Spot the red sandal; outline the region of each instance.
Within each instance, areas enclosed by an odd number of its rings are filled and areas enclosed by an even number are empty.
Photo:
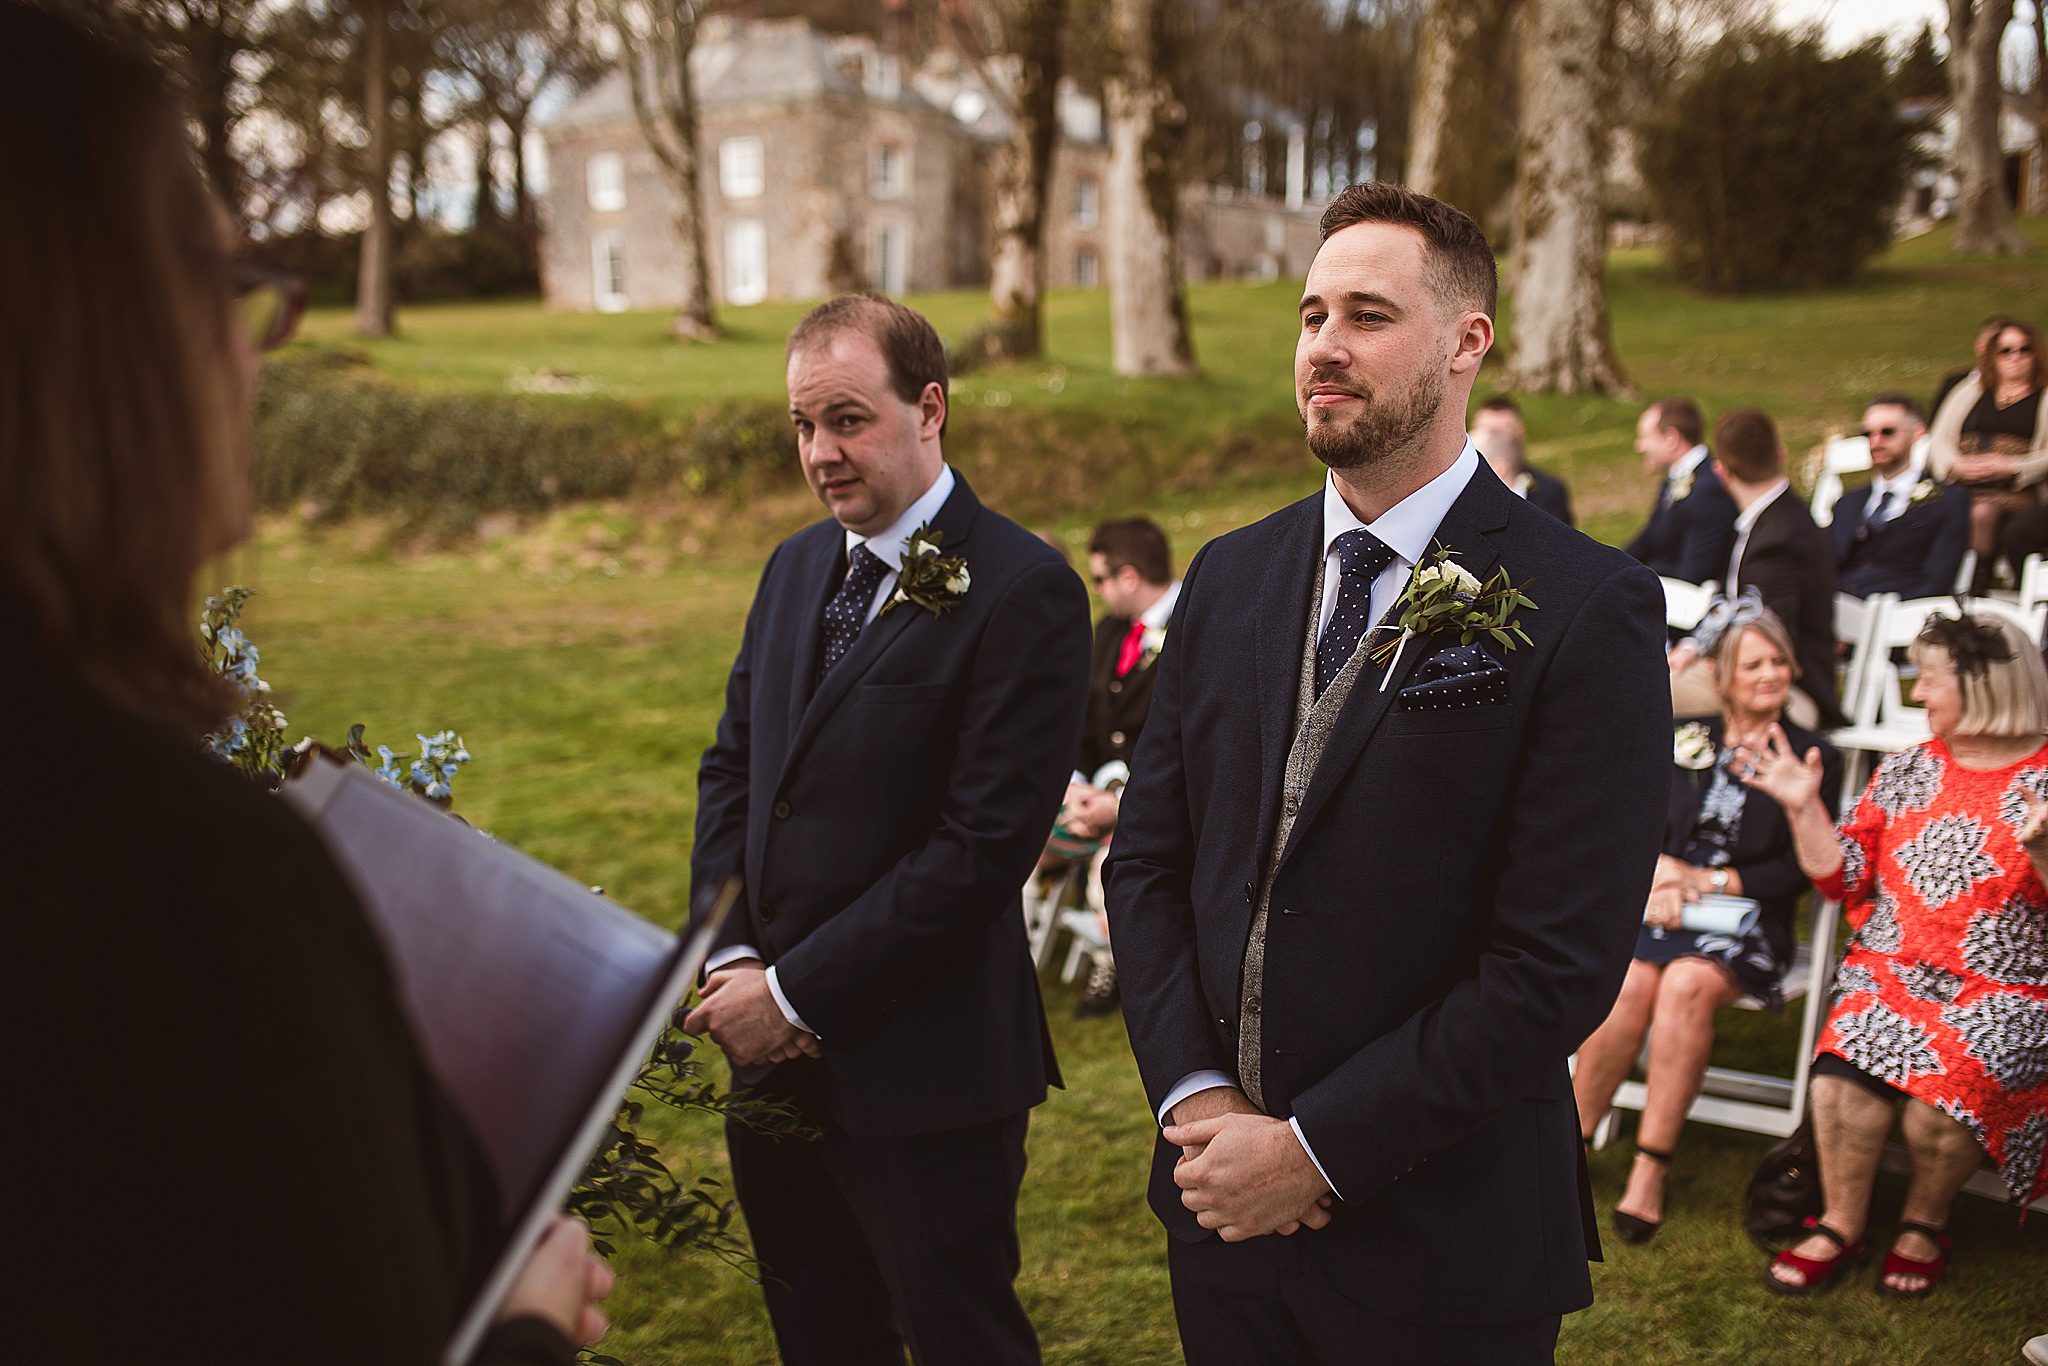
[[[1803,1221],[1805,1229],[1836,1244],[1840,1250],[1834,1258],[1820,1259],[1799,1256],[1788,1249],[1777,1254],[1771,1265],[1783,1265],[1799,1271],[1804,1278],[1802,1283],[1794,1284],[1780,1280],[1768,1266],[1763,1274],[1765,1288],[1779,1295],[1794,1296],[1818,1293],[1835,1283],[1841,1272],[1862,1262],[1867,1251],[1866,1243],[1861,1238],[1852,1243],[1837,1231],[1812,1216]]]
[[[1878,1293],[1895,1299],[1914,1300],[1925,1298],[1933,1292],[1945,1274],[1948,1252],[1954,1245],[1943,1229],[1912,1221],[1901,1221],[1899,1233],[1916,1232],[1935,1243],[1939,1250],[1934,1258],[1924,1261],[1905,1257],[1894,1251],[1889,1251],[1883,1263],[1876,1285]],[[1911,1290],[1896,1288],[1886,1283],[1892,1276],[1915,1276],[1924,1278],[1926,1282],[1921,1288]]]

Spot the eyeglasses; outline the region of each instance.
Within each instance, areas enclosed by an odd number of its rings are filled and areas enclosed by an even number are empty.
[[[307,296],[307,285],[303,278],[289,272],[273,269],[250,261],[236,260],[229,265],[231,290],[249,337],[259,351],[270,351],[288,341],[294,333],[303,312]]]
[[[2007,356],[2028,356],[2033,354],[2033,346],[2026,344],[2014,346],[2002,346],[1998,348],[1996,354],[2002,357]]]
[[[1890,438],[1898,434],[1900,428],[1888,426],[1883,427],[1863,428],[1862,435],[1867,439]]]

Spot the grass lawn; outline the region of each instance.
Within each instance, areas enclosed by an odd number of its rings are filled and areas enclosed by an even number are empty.
[[[673,923],[685,902],[696,759],[709,737],[763,550],[813,510],[794,494],[661,520],[632,507],[577,508],[452,549],[396,558],[362,525],[311,531],[277,520],[216,576],[260,589],[245,621],[295,732],[337,739],[352,721],[402,749],[415,732],[458,727],[478,757],[456,791],[467,816],[649,915]],[[1815,1303],[1774,1299],[1756,1283],[1764,1259],[1738,1230],[1738,1195],[1766,1140],[1694,1125],[1673,1171],[1669,1225],[1649,1248],[1613,1247],[1595,1274],[1598,1304],[1567,1323],[1560,1358],[1570,1362],[2003,1362],[2048,1324],[2048,1231],[1982,1199],[1958,1202],[1954,1280],[1923,1305],[1878,1300],[1867,1276]],[[1899,386],[1921,395],[1965,357],[1977,319],[1997,308],[2048,317],[2048,274],[2033,262],[1953,265],[1939,236],[1899,247],[1866,284],[1842,293],[1773,300],[1702,300],[1677,288],[1651,255],[1619,258],[1613,276],[1620,353],[1647,392],[1691,391],[1710,409],[1756,401],[1782,417],[1796,450],[1830,423],[1853,423],[1867,391]],[[1020,1289],[1054,1363],[1176,1362],[1160,1233],[1141,1199],[1152,1126],[1118,1020],[1073,1021],[1071,989],[1049,985],[1049,1003],[1069,1085],[1036,1114],[1021,1213],[1026,1265]],[[542,365],[570,369],[636,401],[680,406],[709,393],[775,393],[791,305],[727,311],[733,339],[714,348],[679,348],[662,335],[662,317],[546,315],[529,303],[409,309],[402,338],[368,348],[378,366],[409,383],[489,390]],[[985,421],[993,393],[1016,405],[1087,404],[1105,419],[1215,436],[1240,423],[1284,434],[1293,427],[1286,380],[1293,284],[1194,290],[1201,381],[1135,384],[1108,375],[1104,296],[1064,292],[1052,300],[1049,362],[962,379],[955,403]],[[624,1254],[610,1351],[635,1366],[773,1360],[757,1290],[723,1266],[633,1249]],[[1538,458],[1568,473],[1594,533],[1616,540],[1648,493],[1629,453],[1634,406],[1611,400],[1548,399],[1529,404]],[[1165,489],[1142,508],[1071,507],[1053,522],[1072,547],[1097,515],[1146,510],[1169,525],[1181,555],[1315,486],[1306,460],[1295,473],[1215,471],[1199,485]],[[1762,1071],[1788,1068],[1797,1020],[1731,1012],[1716,1058]],[[684,1169],[723,1171],[714,1128],[662,1116],[662,1141]],[[953,336],[981,316],[977,296],[916,300]],[[1595,1155],[1593,1177],[1605,1207],[1621,1190],[1627,1143]],[[1890,1230],[1901,1184],[1880,1179],[1875,1229]],[[311,345],[341,344],[345,318],[316,316]]]

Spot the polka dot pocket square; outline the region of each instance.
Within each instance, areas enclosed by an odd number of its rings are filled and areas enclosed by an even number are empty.
[[[1401,711],[1446,711],[1509,703],[1509,677],[1507,669],[1493,659],[1476,644],[1452,645],[1431,653],[1419,663],[1411,681],[1397,693],[1395,705]]]

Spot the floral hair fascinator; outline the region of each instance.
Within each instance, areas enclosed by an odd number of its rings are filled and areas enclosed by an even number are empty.
[[[1992,622],[1971,616],[1963,609],[1960,615],[1952,617],[1939,613],[1930,614],[1917,637],[1919,642],[1939,647],[1947,653],[1959,674],[1981,678],[1987,675],[1991,662],[2007,663],[2015,657],[2002,631]],[[1964,599],[1957,598],[1959,610],[1965,608]]]
[[[1756,623],[1766,611],[1760,592],[1752,586],[1743,590],[1739,597],[1732,599],[1721,597],[1715,599],[1693,631],[1692,638],[1700,656],[1711,656],[1729,632],[1743,629]]]

